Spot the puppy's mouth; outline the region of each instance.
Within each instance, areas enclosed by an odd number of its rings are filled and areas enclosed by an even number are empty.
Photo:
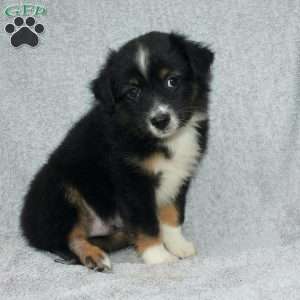
[[[159,138],[161,139],[170,137],[170,136],[174,135],[179,127],[179,122],[177,117],[173,110],[172,110],[165,106],[159,106],[159,107],[150,113],[150,116],[148,120],[148,128],[150,132],[154,137]]]

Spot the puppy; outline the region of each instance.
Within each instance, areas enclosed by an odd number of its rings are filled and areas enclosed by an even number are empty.
[[[91,84],[91,89],[95,97],[95,105],[69,132],[63,142],[50,156],[47,163],[43,166],[32,181],[26,196],[21,216],[21,225],[24,235],[31,246],[48,251],[70,253],[76,256],[80,263],[92,269],[100,271],[112,269],[107,252],[132,244],[147,264],[174,262],[178,259],[194,255],[196,251],[192,243],[184,238],[181,227],[184,221],[186,195],[191,178],[206,146],[208,119],[207,111],[210,76],[210,69],[214,56],[208,48],[199,43],[193,42],[178,34],[170,33],[151,32],[128,42],[117,51],[111,52],[99,75]]]

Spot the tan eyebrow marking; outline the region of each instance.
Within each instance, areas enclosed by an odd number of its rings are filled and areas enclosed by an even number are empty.
[[[162,69],[161,68],[159,72],[159,76],[162,80],[163,79],[171,72],[171,70],[167,68],[163,68]]]
[[[130,84],[137,85],[139,84],[138,80],[135,78],[131,78],[129,81]]]

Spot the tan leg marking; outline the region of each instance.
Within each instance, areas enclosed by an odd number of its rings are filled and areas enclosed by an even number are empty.
[[[138,234],[136,239],[135,244],[136,248],[139,253],[142,253],[149,248],[157,245],[161,244],[161,241],[159,237],[152,237],[142,234]]]
[[[79,259],[81,263],[91,269],[98,271],[105,271],[111,269],[111,264],[109,259],[107,255],[101,248],[94,245],[88,240],[88,233],[90,222],[90,217],[87,209],[85,205],[85,201],[83,197],[79,191],[75,188],[67,185],[65,189],[66,196],[68,200],[77,210],[79,216],[79,220],[78,224],[74,226],[70,233],[68,237],[68,244],[69,248]]]
[[[143,259],[146,264],[153,264],[168,263],[173,262],[177,260],[177,257],[168,252],[162,243],[159,237],[150,237],[146,235],[142,234],[139,234],[136,239],[135,243],[137,251],[141,255]]]
[[[174,204],[167,204],[162,206],[159,209],[159,218],[161,222],[161,223],[176,227],[178,226],[178,219],[179,221],[178,211]]]
[[[82,228],[86,233],[88,231],[89,223],[89,215],[87,210],[84,204],[85,203],[85,199],[84,198],[78,190],[70,185],[66,185],[65,188],[65,193],[66,197],[70,203],[71,204],[76,208],[79,216],[81,229]]]
[[[72,252],[77,255],[81,263],[91,269],[98,271],[103,271],[111,269],[111,265],[108,257],[105,252],[98,247],[91,244],[87,239],[86,233],[82,226],[78,225],[77,224],[71,232],[68,238],[69,243],[69,247]]]

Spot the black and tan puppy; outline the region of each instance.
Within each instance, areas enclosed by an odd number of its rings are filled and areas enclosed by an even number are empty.
[[[208,115],[207,114],[210,70],[214,54],[202,44],[191,41],[180,35],[155,32],[151,32],[130,41],[117,51],[111,52],[105,65],[100,72],[99,77],[92,82],[92,90],[96,99],[94,107],[72,128],[62,143],[53,153],[34,179],[26,196],[21,218],[21,224],[24,235],[33,247],[51,251],[68,251],[74,254],[84,266],[97,270],[111,269],[111,263],[105,251],[132,243],[145,262],[151,264],[170,262],[196,254],[194,246],[182,236],[181,226],[184,220],[185,199],[190,180],[206,145]],[[90,238],[95,236],[107,236],[95,245]]]

